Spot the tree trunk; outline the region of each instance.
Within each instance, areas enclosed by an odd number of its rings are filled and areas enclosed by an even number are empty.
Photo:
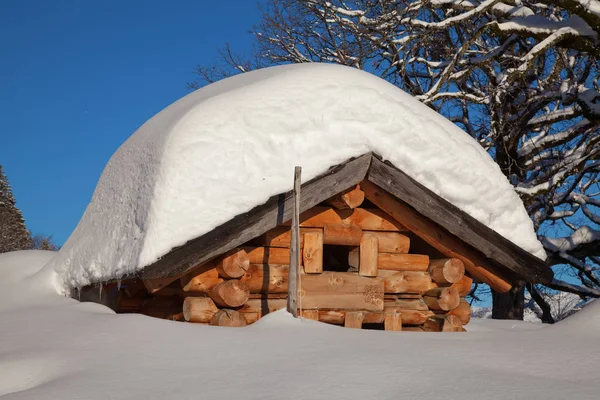
[[[525,282],[521,281],[515,283],[513,287],[507,293],[498,293],[492,290],[493,301],[492,316],[493,319],[523,320],[524,310],[524,298]]]

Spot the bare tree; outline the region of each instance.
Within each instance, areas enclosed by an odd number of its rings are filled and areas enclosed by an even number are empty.
[[[32,240],[31,249],[45,250],[54,251],[58,251],[61,247],[54,243],[52,236],[43,235],[37,234],[39,235],[32,235]]]
[[[580,282],[574,285],[557,278],[550,286],[555,289],[574,293],[584,297],[600,297],[600,188],[598,182],[600,167],[600,86],[598,79],[600,48],[600,2],[596,0],[560,0],[541,2],[514,0],[351,0],[270,0],[263,10],[261,21],[254,31],[255,51],[247,58],[236,56],[228,45],[222,52],[220,65],[198,67],[196,72],[207,82],[258,67],[288,63],[327,62],[347,65],[374,73],[414,95],[425,104],[449,118],[479,142],[495,160],[522,198],[558,277],[570,276]],[[506,316],[522,303],[524,284],[507,299],[494,294],[495,303],[513,304],[499,314]],[[529,291],[543,309],[550,309],[535,287],[529,284]]]

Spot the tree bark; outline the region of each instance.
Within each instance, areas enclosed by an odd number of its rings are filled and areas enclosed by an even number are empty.
[[[520,281],[515,283],[509,291],[505,293],[499,293],[493,290],[492,291],[493,302],[492,315],[493,320],[494,319],[523,320],[524,310],[524,299],[525,281]]]

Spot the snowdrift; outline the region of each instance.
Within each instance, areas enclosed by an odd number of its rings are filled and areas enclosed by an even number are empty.
[[[133,273],[152,263],[172,249],[265,202],[269,197],[291,189],[294,165],[302,165],[304,182],[322,173],[331,166],[372,150],[430,189],[524,249],[542,259],[545,254],[522,203],[495,163],[476,142],[452,123],[384,80],[352,68],[321,64],[305,64],[275,67],[236,76],[208,86],[184,97],[150,119],[121,146],[107,164],[90,203],[77,227],[52,264],[59,273],[65,287],[76,287]]]
[[[37,400],[48,399],[254,399],[268,400],[283,399],[389,399],[418,398],[422,400],[453,399],[469,400],[540,399],[597,399],[600,360],[594,353],[600,331],[600,303],[591,305],[573,317],[553,326],[512,321],[472,320],[468,332],[451,334],[373,331],[349,329],[293,318],[283,310],[269,315],[249,327],[233,329],[175,322],[137,315],[117,315],[109,309],[94,303],[83,303],[57,295],[54,286],[55,272],[45,265],[56,253],[37,251],[26,251],[0,255],[0,398],[5,399]]]

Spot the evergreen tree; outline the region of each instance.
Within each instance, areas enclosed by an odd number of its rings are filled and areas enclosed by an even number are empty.
[[[0,165],[0,253],[31,248],[31,237],[29,232],[26,227],[21,211],[15,206],[15,202],[9,182]]]

